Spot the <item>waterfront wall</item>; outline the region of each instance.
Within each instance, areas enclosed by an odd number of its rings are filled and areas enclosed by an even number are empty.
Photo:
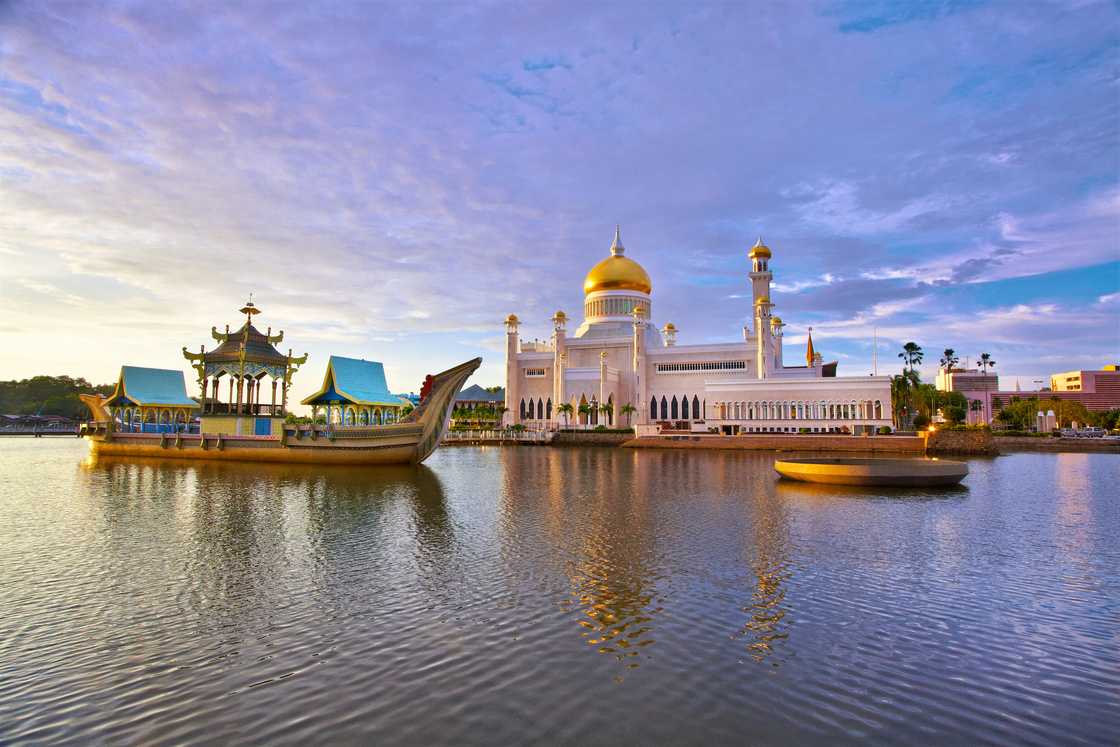
[[[885,436],[865,437],[844,435],[812,434],[750,434],[735,436],[645,436],[629,440],[622,445],[629,448],[698,449],[749,450],[816,452],[842,452],[921,455],[925,447],[924,439],[917,436]]]
[[[989,430],[939,430],[932,433],[922,433],[921,437],[925,440],[925,450],[927,454],[934,455],[945,454],[991,456],[995,456],[1001,453]]]
[[[619,446],[634,438],[633,434],[623,433],[608,433],[589,431],[579,432],[556,432],[551,440],[552,445],[567,446]]]
[[[998,448],[1002,451],[1032,451],[1055,452],[1092,453],[1109,453],[1120,454],[1120,441],[1106,441],[1102,439],[1037,437],[1023,436],[995,436],[994,440]]]

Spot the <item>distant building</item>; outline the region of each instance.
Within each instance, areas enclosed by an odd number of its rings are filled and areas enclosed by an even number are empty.
[[[953,391],[962,393],[970,402],[981,401],[981,410],[969,412],[969,422],[979,422],[990,423],[997,412],[1011,402],[1012,398],[1027,399],[1034,397],[1079,402],[1091,411],[1103,411],[1120,408],[1120,366],[1109,364],[1098,370],[1081,370],[1057,373],[1050,376],[1050,391],[1009,391],[998,389],[998,375],[959,370],[939,371],[937,378],[937,388],[942,391]]]
[[[456,406],[469,408],[488,407],[492,409],[496,409],[504,404],[505,396],[504,389],[499,388],[494,392],[489,391],[476,384],[462,390],[455,400]]]

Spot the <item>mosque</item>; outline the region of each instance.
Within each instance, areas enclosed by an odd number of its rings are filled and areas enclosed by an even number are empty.
[[[593,266],[585,277],[583,320],[570,338],[567,333],[568,316],[560,310],[552,317],[553,331],[550,341],[521,340],[517,315],[507,317],[505,422],[541,428],[562,427],[569,424],[604,425],[608,427],[657,426],[664,430],[733,434],[773,432],[868,432],[891,423],[890,380],[888,376],[837,376],[837,362],[825,362],[814,349],[810,332],[803,365],[787,366],[783,360],[783,321],[774,314],[770,295],[772,251],[759,239],[749,252],[752,304],[739,341],[715,344],[677,345],[677,328],[670,322],[658,329],[652,322],[652,281],[641,265],[626,255],[617,227],[609,256]]]

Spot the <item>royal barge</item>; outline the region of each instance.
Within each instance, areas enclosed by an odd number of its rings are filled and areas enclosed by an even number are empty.
[[[313,409],[315,423],[288,422],[287,397],[293,375],[309,356],[284,355],[275,348],[284,335],[258,332],[252,318],[261,311],[251,301],[239,311],[247,316],[244,325],[236,332],[210,332],[220,344],[214,351],[182,352],[197,373],[201,397],[197,400],[187,397],[183,371],[124,366],[110,396],[80,395],[93,417],[79,428],[94,455],[128,456],[241,461],[362,465],[420,463],[438,447],[447,428],[457,394],[482,361],[478,357],[425,379],[419,404],[409,412],[409,403],[388,391],[381,363],[331,356],[319,391],[302,401]],[[263,403],[266,378],[272,378],[270,403]],[[223,381],[228,382],[228,401],[219,401]]]

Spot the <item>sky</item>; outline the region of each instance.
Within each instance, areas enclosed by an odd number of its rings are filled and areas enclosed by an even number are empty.
[[[897,370],[900,345],[913,339],[927,351],[922,372],[931,380],[944,347],[972,360],[988,351],[1007,386],[1120,360],[1120,11],[1114,2],[986,2],[554,3],[0,2],[0,379],[66,374],[109,383],[123,364],[187,369],[180,348],[213,347],[210,327],[240,326],[237,310],[253,292],[259,326],[285,330],[283,350],[312,356],[294,382],[295,399],[317,389],[330,353],[384,361],[394,391],[416,391],[423,376],[481,354],[477,384],[503,384],[505,315],[518,314],[524,338],[547,337],[555,309],[580,319],[583,274],[608,251],[617,223],[629,255],[652,275],[654,319],[679,327],[678,344],[737,340],[751,312],[747,252],[760,234],[773,251],[775,313],[786,321],[786,361],[800,360],[809,326],[817,349],[845,375],[869,373],[877,334],[879,373]]]

